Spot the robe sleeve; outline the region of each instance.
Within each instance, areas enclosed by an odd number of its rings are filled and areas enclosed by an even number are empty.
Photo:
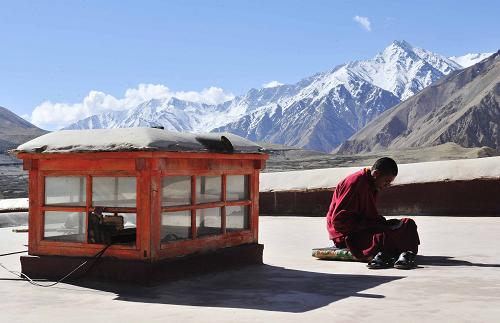
[[[355,232],[361,230],[362,230],[362,221],[358,213],[351,211],[345,210],[341,210],[335,214],[333,222],[334,229],[338,232],[346,234],[347,233]]]
[[[367,198],[371,194],[369,186],[359,178],[359,182],[340,188],[338,196],[338,201],[333,214],[333,226],[336,231],[345,234],[356,232],[367,229],[374,230],[382,229],[385,225],[385,219],[377,214],[367,214],[368,212],[377,212],[369,210],[376,210],[375,206],[370,204],[374,203]]]

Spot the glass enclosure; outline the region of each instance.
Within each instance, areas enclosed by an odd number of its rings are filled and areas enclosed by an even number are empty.
[[[136,241],[137,219],[136,199],[137,193],[137,182],[135,177],[115,176],[102,177],[94,176],[46,176],[44,184],[44,208],[49,208],[43,212],[43,240],[48,241],[87,243],[134,245]],[[90,185],[91,195],[87,197],[87,185]]]
[[[163,176],[162,181],[162,210],[160,234],[162,243],[193,239],[199,237],[218,235],[237,231],[250,230],[250,187],[249,183],[250,175],[224,175],[198,176]],[[195,196],[191,196],[193,189],[193,184]]]
[[[44,191],[42,211],[43,241],[95,244],[117,244],[134,246],[137,240],[138,220],[138,179],[134,176],[73,175],[59,176],[44,176]],[[216,236],[239,231],[250,230],[251,199],[250,174],[222,174],[211,175],[162,175],[159,195],[161,211],[159,217],[160,244],[164,247],[170,243],[191,240],[211,236]]]

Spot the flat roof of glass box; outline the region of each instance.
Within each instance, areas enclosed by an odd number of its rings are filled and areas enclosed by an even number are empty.
[[[247,153],[262,153],[263,148],[251,141],[236,135],[228,133],[179,133],[153,128],[115,128],[113,129],[67,130],[57,131],[43,135],[25,143],[16,148],[12,153],[59,153],[92,152],[143,151],[202,152]]]

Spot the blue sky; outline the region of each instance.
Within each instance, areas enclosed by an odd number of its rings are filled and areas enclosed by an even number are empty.
[[[37,124],[50,129],[71,121],[71,108],[80,109],[80,115],[86,111],[84,99],[110,102],[110,109],[118,109],[128,89],[135,89],[129,96],[140,96],[143,90],[154,96],[156,92],[180,93],[186,97],[202,98],[208,94],[210,100],[222,100],[275,80],[284,83],[291,83],[317,72],[324,71],[347,61],[372,57],[396,39],[448,56],[482,52],[492,52],[499,49],[498,23],[500,8],[500,1],[333,1],[307,0],[301,1],[228,1],[4,1],[0,0],[0,105],[28,118],[36,107],[50,102],[53,116],[68,114],[67,119],[48,116],[44,124],[38,115]],[[365,17],[370,23],[370,30],[355,20],[354,16]],[[148,84],[157,86],[149,89]]]

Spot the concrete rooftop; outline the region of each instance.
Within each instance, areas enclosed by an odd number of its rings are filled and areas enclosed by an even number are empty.
[[[500,313],[500,217],[481,218],[465,217],[416,217],[422,243],[419,269],[408,271],[392,269],[374,271],[367,269],[363,263],[316,261],[310,254],[313,247],[329,246],[323,218],[281,217],[261,217],[260,241],[265,244],[264,265],[199,276],[153,287],[127,286],[105,283],[92,283],[60,284],[51,288],[34,287],[0,268],[0,321],[5,322],[267,322],[439,322],[500,322]],[[0,233],[0,254],[26,249],[27,233],[13,233],[11,228],[1,228]],[[19,255],[0,257],[0,263],[14,270],[20,270]]]

